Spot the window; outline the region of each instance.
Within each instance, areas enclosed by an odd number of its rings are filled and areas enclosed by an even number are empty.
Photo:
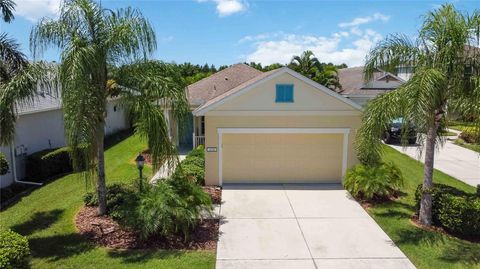
[[[113,108],[113,111],[116,112],[117,111],[117,107],[116,104]]]
[[[293,88],[294,88],[293,84],[277,84],[276,87],[276,100],[274,100],[278,103],[290,103],[294,102],[293,99]]]

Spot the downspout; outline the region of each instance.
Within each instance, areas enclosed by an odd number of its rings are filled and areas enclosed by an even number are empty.
[[[10,153],[11,157],[13,174],[14,178],[14,182],[17,183],[27,184],[41,186],[44,184],[42,183],[35,182],[21,181],[17,179],[16,162],[16,156],[15,158],[13,143],[10,146]]]

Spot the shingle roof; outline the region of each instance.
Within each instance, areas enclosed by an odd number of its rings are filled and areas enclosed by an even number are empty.
[[[365,87],[366,84],[364,80],[364,67],[354,67],[348,68],[339,69],[338,72],[339,81],[342,86],[342,90],[340,93],[343,95],[371,95],[375,96],[381,93],[384,93],[390,91],[395,88],[390,87],[386,88],[379,88]],[[372,81],[380,79],[386,74],[391,76],[397,78],[396,76],[387,72],[381,71],[376,71],[373,75]]]
[[[216,73],[195,83],[190,85],[187,87],[188,93],[188,98],[191,105],[196,106],[201,106],[210,100],[231,90],[241,84],[263,74],[264,73],[245,64],[235,64],[230,67]]]
[[[231,89],[226,91],[222,94],[215,97],[209,100],[198,108],[196,110],[198,111],[212,104],[229,96],[256,82],[271,75],[280,70],[282,69],[280,67],[279,69],[275,69],[267,72],[260,72],[260,74],[256,76],[251,79],[244,82]]]
[[[60,109],[62,104],[61,103],[61,99],[46,93],[40,93],[33,98],[33,102],[23,102],[17,104],[17,112],[19,115],[26,114],[34,113],[44,111]]]

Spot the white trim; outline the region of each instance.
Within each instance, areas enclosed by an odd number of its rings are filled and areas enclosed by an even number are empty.
[[[208,112],[207,116],[358,116],[362,113],[356,110],[346,111],[321,111],[299,110],[215,110]]]
[[[218,173],[219,185],[222,186],[223,184],[223,145],[222,138],[223,134],[229,134],[233,133],[242,134],[260,134],[258,133],[267,134],[343,134],[342,151],[342,165],[341,177],[342,183],[346,172],[348,162],[348,146],[349,142],[348,139],[350,131],[350,128],[217,128],[218,140]]]
[[[274,78],[283,74],[287,73],[311,86],[347,104],[360,111],[364,110],[361,106],[326,87],[296,72],[286,67],[283,67],[269,75],[239,90],[216,101],[204,107],[199,107],[202,109],[197,109],[193,111],[193,114],[197,116],[203,115],[207,112],[223,104],[227,101],[232,99],[249,91],[258,85]]]

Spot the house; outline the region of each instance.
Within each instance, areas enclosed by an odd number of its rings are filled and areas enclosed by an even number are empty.
[[[207,185],[221,185],[225,183],[341,183],[347,169],[358,163],[354,146],[354,137],[361,123],[361,106],[348,99],[286,67],[263,73],[244,64],[236,64],[196,83],[188,87],[188,93],[193,112],[193,145],[204,144],[206,149],[205,178]]]
[[[15,137],[14,142],[8,147],[0,147],[0,152],[5,155],[10,167],[9,173],[0,176],[0,188],[8,186],[14,182],[24,179],[26,174],[26,164],[27,156],[31,154],[42,150],[62,147],[66,145],[66,140],[64,132],[64,128],[63,113],[60,99],[45,93],[41,93],[34,98],[34,104],[19,106],[18,115],[15,128]],[[120,108],[118,100],[110,99],[107,105],[107,114],[105,130],[107,135],[129,128],[130,125],[126,113]]]
[[[365,82],[364,77],[364,67],[353,67],[351,68],[347,68],[339,69],[338,72],[339,81],[342,86],[342,90],[340,94],[360,105],[363,106],[370,100],[381,94],[394,90],[400,86],[408,80],[412,73],[410,67],[398,67],[398,75],[393,74],[382,70],[376,70],[373,74],[371,81]]]

